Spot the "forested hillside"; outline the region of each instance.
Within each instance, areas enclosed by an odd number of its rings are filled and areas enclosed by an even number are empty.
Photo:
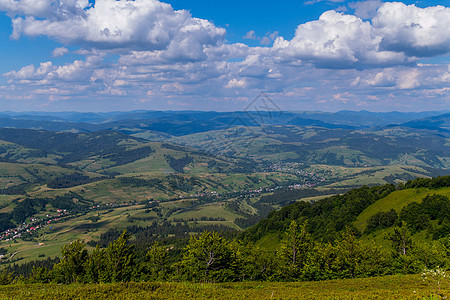
[[[450,192],[450,176],[445,176],[430,179],[420,178],[396,186],[392,184],[370,187],[365,186],[348,192],[341,195],[337,195],[314,202],[299,202],[285,206],[279,210],[271,213],[259,223],[243,232],[244,239],[256,241],[271,233],[280,233],[286,230],[292,221],[306,224],[306,229],[313,238],[326,242],[334,240],[345,227],[351,228],[356,235],[371,233],[379,229],[400,225],[403,220],[414,233],[419,229],[426,229],[432,220],[439,220],[433,230],[443,233],[441,237],[447,236],[450,232],[450,202],[447,196]],[[413,190],[418,192],[422,189],[427,189],[420,204],[416,202],[409,202],[406,198],[404,207],[400,211],[375,212],[369,217],[366,228],[362,231],[353,226],[359,215],[376,202],[398,191],[403,191]]]

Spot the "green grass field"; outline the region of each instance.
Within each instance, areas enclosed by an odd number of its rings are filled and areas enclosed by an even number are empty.
[[[44,284],[17,284],[6,286],[0,286],[0,299],[133,299],[444,299],[450,295],[450,287],[448,282],[444,283],[438,293],[437,285],[431,282],[424,282],[419,275],[397,275],[392,276],[358,279],[336,280],[317,282],[258,282],[224,283],[215,284],[211,283],[161,283],[157,282],[135,283],[97,284],[82,285],[78,284],[68,285]]]
[[[435,194],[446,195],[444,196],[450,197],[450,188],[443,188],[434,190],[430,190],[425,188],[421,188],[417,189],[407,189],[394,192],[384,198],[379,200],[365,209],[357,218],[357,219],[354,223],[355,227],[362,232],[365,228],[367,224],[367,220],[373,215],[379,212],[386,212],[392,209],[396,210],[398,214],[403,207],[410,203],[414,202],[418,202],[420,203],[422,199],[428,195]]]

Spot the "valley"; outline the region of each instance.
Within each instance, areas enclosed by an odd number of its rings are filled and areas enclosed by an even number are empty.
[[[338,123],[319,126],[302,126],[283,124],[252,126],[235,125],[224,129],[200,132],[191,115],[187,121],[177,121],[184,134],[165,131],[140,133],[136,124],[144,121],[126,120],[128,129],[92,131],[86,130],[82,133],[30,129],[0,128],[0,248],[3,252],[0,262],[5,266],[26,264],[59,257],[62,246],[75,240],[85,241],[87,249],[93,250],[97,244],[105,247],[124,230],[132,234],[135,246],[144,248],[156,242],[173,246],[186,243],[190,236],[200,234],[205,231],[216,231],[233,236],[243,231],[243,238],[252,240],[258,246],[275,251],[281,247],[280,231],[287,230],[288,219],[281,224],[265,225],[275,216],[296,204],[320,203],[334,195],[342,195],[357,188],[390,185],[401,185],[419,177],[429,178],[449,174],[449,139],[444,125],[441,130],[417,129],[395,126],[352,128]],[[430,190],[413,191],[407,189],[391,193],[358,213],[354,221],[346,223],[362,234],[374,214],[394,209],[399,214],[402,208],[431,194]],[[361,240],[373,241],[385,245],[383,235],[389,230],[384,228],[370,235],[362,235]],[[420,241],[427,238],[420,232],[413,238]],[[436,192],[448,197],[448,187]],[[329,238],[333,239],[334,229],[327,229]],[[268,228],[277,228],[278,232],[264,231]],[[105,126],[92,123],[92,127]]]

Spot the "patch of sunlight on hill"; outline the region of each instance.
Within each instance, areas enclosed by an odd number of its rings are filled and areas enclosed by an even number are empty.
[[[358,216],[356,221],[353,223],[356,228],[362,232],[365,228],[367,224],[367,220],[373,215],[379,212],[386,212],[392,209],[396,210],[398,214],[403,207],[413,202],[418,202],[420,203],[425,196],[434,194],[438,194],[450,197],[450,187],[444,187],[446,188],[434,189],[421,188],[417,189],[407,189],[393,192],[388,196],[377,201],[373,204],[368,207]]]

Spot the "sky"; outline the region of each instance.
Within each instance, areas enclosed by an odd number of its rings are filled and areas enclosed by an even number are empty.
[[[153,0],[0,0],[0,111],[93,111],[98,112],[140,110],[199,110],[230,111],[243,110],[263,95],[282,110],[301,111],[336,111],[343,110],[394,111],[450,111],[450,12],[449,1],[411,1],[391,2],[376,0],[361,1],[325,0],[242,1],[178,0],[164,2]]]

